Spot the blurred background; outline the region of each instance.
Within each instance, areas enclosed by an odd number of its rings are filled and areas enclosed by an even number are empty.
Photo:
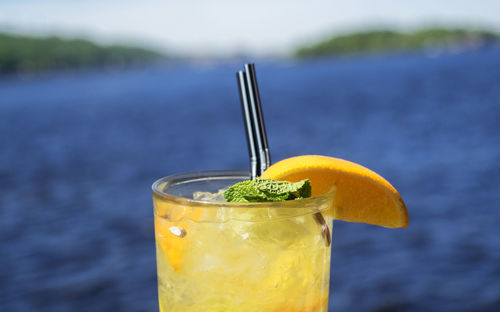
[[[396,231],[366,225],[335,222],[334,231],[330,311],[500,311],[500,123],[500,1],[364,1],[288,0],[239,2],[235,1],[29,0],[2,0],[0,8],[0,311],[157,311],[156,276],[152,207],[150,184],[164,175],[196,170],[249,168],[235,73],[246,62],[255,62],[273,162],[295,155],[320,154],[343,158],[365,165],[387,178],[402,194],[410,213],[410,227]]]

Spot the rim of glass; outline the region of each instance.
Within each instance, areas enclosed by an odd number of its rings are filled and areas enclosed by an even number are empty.
[[[306,205],[320,201],[328,200],[332,198],[335,192],[335,187],[329,191],[322,194],[303,199],[274,202],[252,202],[248,203],[234,202],[221,202],[202,200],[197,200],[185,197],[181,197],[166,193],[159,189],[159,186],[167,182],[178,184],[210,179],[213,180],[220,180],[233,178],[236,179],[241,178],[242,180],[249,179],[249,174],[248,170],[206,170],[202,171],[198,171],[175,174],[166,176],[155,181],[152,185],[152,192],[163,199],[180,205],[201,206],[205,208],[213,208],[230,207],[235,208],[264,207],[272,208],[287,207],[287,208]]]

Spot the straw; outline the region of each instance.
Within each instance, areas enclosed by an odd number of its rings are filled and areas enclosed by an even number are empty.
[[[264,122],[259,92],[257,84],[257,80],[254,63],[245,64],[245,71],[238,71],[237,76],[244,121],[250,159],[250,176],[252,180],[261,175],[270,165],[270,156],[266,132]]]
[[[255,132],[253,124],[253,119],[251,113],[251,109],[249,106],[247,84],[245,73],[242,71],[237,71],[237,78],[239,90],[244,123],[245,127],[250,161],[250,177],[253,181],[256,177],[258,172],[259,165],[257,155],[257,147],[255,141]]]
[[[245,69],[247,81],[248,91],[254,126],[257,141],[258,155],[260,163],[260,169],[259,176],[270,166],[270,155],[262,110],[260,95],[258,88],[256,73],[254,63],[245,64]]]

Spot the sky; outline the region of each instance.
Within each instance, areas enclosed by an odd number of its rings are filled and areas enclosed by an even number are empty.
[[[428,25],[461,25],[490,28],[500,31],[500,0],[425,0],[413,1],[391,0],[341,0],[253,0],[249,1],[227,0],[0,0],[0,31],[41,35],[49,34],[70,37],[84,37],[102,43],[130,43],[158,49],[167,52],[184,53],[192,55],[283,54],[300,45],[310,43],[335,34],[374,27],[390,27],[405,30],[409,30]]]

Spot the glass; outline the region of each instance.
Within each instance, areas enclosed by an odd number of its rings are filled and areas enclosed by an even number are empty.
[[[248,203],[234,203],[199,200],[193,200],[193,193],[200,191],[214,193],[238,182],[248,179],[248,171],[205,171],[169,176],[153,183],[153,192],[159,300],[160,311],[201,311],[205,312],[218,311],[328,311],[331,244],[331,219],[319,213],[328,209],[333,203],[333,192],[305,199],[280,202]]]

